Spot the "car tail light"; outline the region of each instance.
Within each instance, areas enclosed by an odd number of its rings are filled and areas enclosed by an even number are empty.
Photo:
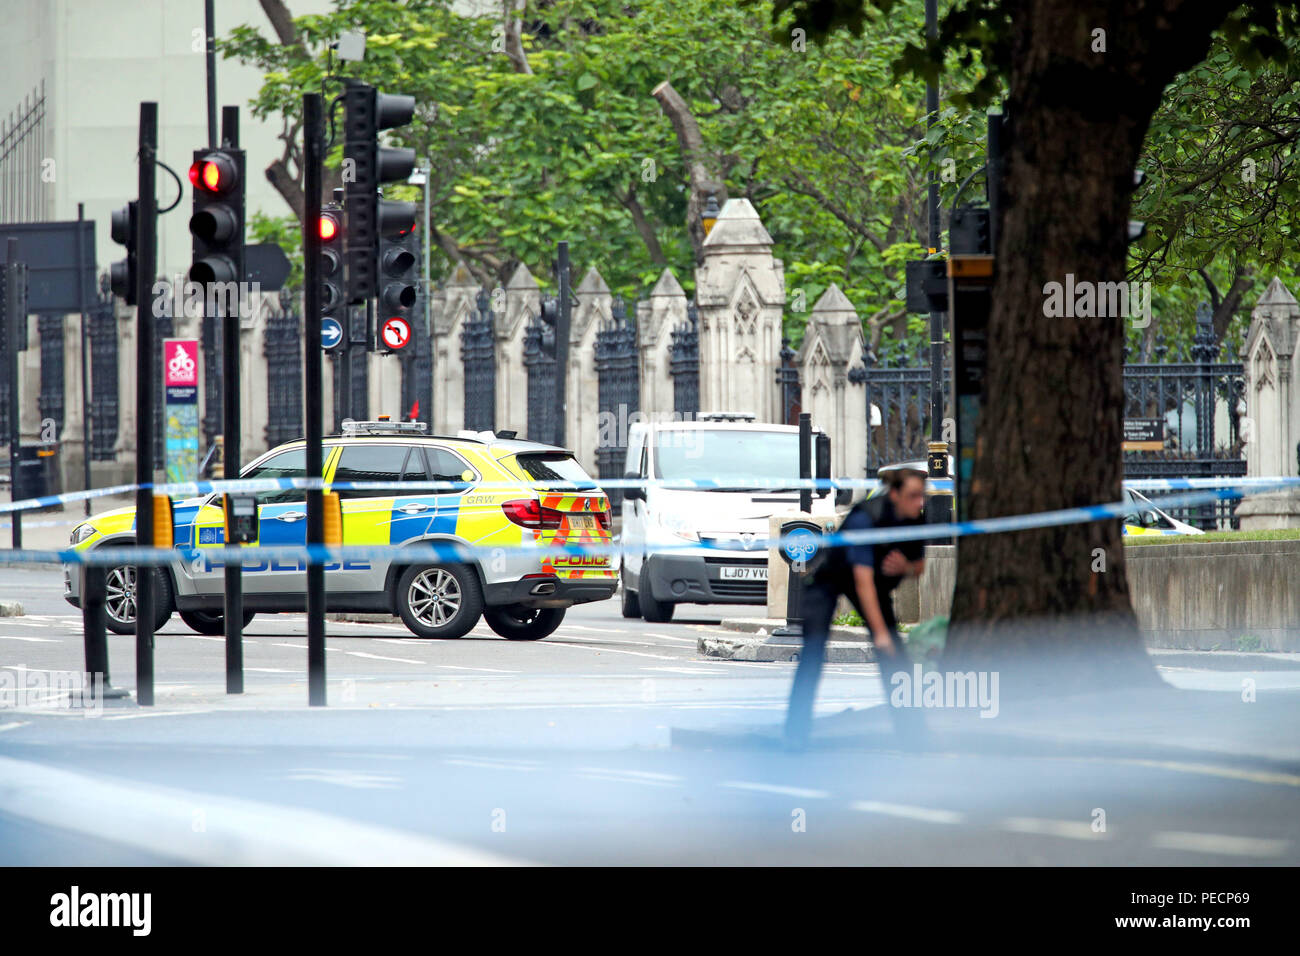
[[[609,530],[611,521],[611,513],[609,504],[607,502],[605,507],[599,511],[595,512],[598,523],[603,530]]]
[[[528,528],[542,530],[559,530],[562,515],[559,511],[541,507],[537,499],[516,499],[502,503],[501,507],[507,518],[514,523]]]

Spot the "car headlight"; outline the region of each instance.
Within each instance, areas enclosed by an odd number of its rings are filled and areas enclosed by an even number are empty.
[[[659,516],[659,524],[663,529],[680,538],[690,541],[699,541],[698,532],[689,526],[687,521],[679,515],[671,513],[661,512]]]
[[[89,539],[96,533],[96,529],[90,523],[84,523],[74,528],[71,534],[71,543],[75,546]]]

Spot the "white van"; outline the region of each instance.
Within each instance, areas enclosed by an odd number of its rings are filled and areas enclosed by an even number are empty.
[[[753,422],[754,415],[740,413],[701,414],[693,421],[634,424],[629,428],[625,475],[629,479],[704,479],[720,483],[716,488],[692,490],[651,486],[623,491],[621,560],[622,616],[643,617],[650,622],[670,621],[677,603],[762,605],[766,602],[768,520],[771,514],[798,510],[799,427]],[[834,515],[835,495],[828,491],[813,491],[812,513]],[[671,548],[697,542],[721,549],[714,554],[684,553]],[[790,486],[757,487],[754,478],[792,481]]]

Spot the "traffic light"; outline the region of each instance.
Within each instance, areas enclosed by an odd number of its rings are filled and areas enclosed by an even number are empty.
[[[420,247],[415,231],[410,231],[399,237],[381,236],[379,245],[380,287],[378,298],[379,344],[390,351],[394,351],[394,344],[400,342],[399,348],[407,344],[409,333],[402,339],[400,327],[385,334],[385,330],[394,318],[406,320],[408,330],[411,326],[411,311],[417,300],[418,267]]]
[[[132,306],[136,305],[137,258],[136,254],[137,218],[138,203],[132,200],[128,205],[112,212],[110,234],[113,241],[126,247],[127,257],[110,265],[110,288],[113,294],[123,299],[126,304]]]
[[[379,237],[404,235],[414,228],[416,212],[415,203],[380,199],[379,190],[384,183],[405,180],[415,167],[414,149],[381,147],[378,142],[378,132],[408,124],[414,115],[414,97],[400,94],[384,94],[365,84],[351,82],[344,94],[345,118],[344,184],[346,224],[344,250],[347,267],[348,302],[359,302],[378,295]]]
[[[245,156],[242,150],[229,148],[196,150],[189,177],[194,189],[193,213],[189,226],[193,239],[193,262],[189,271],[189,279],[200,284],[241,282],[245,267]]]
[[[335,202],[322,205],[319,223],[319,231],[321,243],[321,312],[323,316],[334,316],[341,311],[344,299],[343,238],[343,208]]]

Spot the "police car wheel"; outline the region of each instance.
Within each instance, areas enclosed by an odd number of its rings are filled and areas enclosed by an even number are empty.
[[[652,623],[666,623],[672,619],[675,609],[675,604],[671,602],[665,602],[654,599],[647,589],[643,588],[637,595],[640,612],[646,621]]]
[[[225,633],[224,613],[205,611],[180,611],[179,616],[186,626],[200,634],[219,636]],[[255,612],[246,611],[243,616],[243,625],[245,629],[255,616]]]
[[[636,619],[641,618],[641,609],[638,594],[628,588],[626,577],[621,575],[620,585],[621,597],[621,613],[623,618]]]
[[[472,629],[482,613],[483,601],[477,576],[474,570],[464,565],[411,565],[400,577],[397,590],[397,610],[404,623],[416,636],[429,639],[444,639],[459,638]]]
[[[484,612],[484,620],[495,633],[509,640],[540,640],[552,634],[563,620],[566,612],[566,608],[527,608],[516,604],[502,607],[489,609]]]
[[[108,567],[105,574],[105,621],[107,629],[118,634],[134,634],[136,618],[136,567],[128,565]],[[154,631],[158,630],[166,624],[172,613],[172,589],[168,575],[159,569],[154,569]]]

